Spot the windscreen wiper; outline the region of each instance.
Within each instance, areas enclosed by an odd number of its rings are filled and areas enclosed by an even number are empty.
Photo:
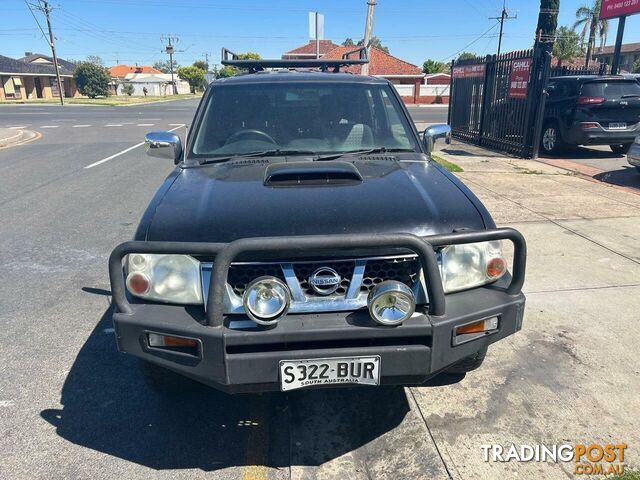
[[[315,161],[324,161],[333,160],[345,157],[367,155],[367,154],[384,153],[411,152],[415,152],[415,150],[408,148],[394,148],[381,147],[369,149],[356,150],[321,156],[315,159]]]
[[[315,155],[315,152],[308,150],[286,149],[273,149],[269,150],[250,152],[239,154],[235,154],[227,156],[212,157],[200,163],[200,165],[224,162],[233,159],[251,158],[260,157],[268,157],[294,155]]]

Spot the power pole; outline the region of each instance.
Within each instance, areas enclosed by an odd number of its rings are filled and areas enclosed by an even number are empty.
[[[55,46],[55,42],[51,24],[50,17],[51,8],[48,3],[48,1],[44,0],[39,8],[44,14],[46,18],[48,28],[50,47],[52,52],[52,56],[55,69],[59,96],[60,101],[61,105],[64,105],[64,93],[60,76]]]
[[[173,55],[176,51],[174,47],[174,43],[178,43],[179,39],[175,36],[168,35],[161,37],[161,41],[167,40],[167,44],[165,48],[165,53],[169,54],[170,64],[171,81],[174,95],[178,95],[177,87],[174,76],[173,63]]]
[[[320,49],[319,28],[319,16],[318,11],[314,12],[315,35],[316,60],[320,58]]]
[[[374,0],[367,0],[367,14],[365,26],[365,33],[363,42],[367,52],[367,57],[370,58],[370,44],[372,36],[374,19],[374,12],[376,1]],[[369,63],[362,64],[362,75],[368,75],[369,71]]]
[[[209,59],[210,53],[206,52],[204,53],[203,54],[205,61],[206,65],[207,63],[207,69],[209,65]]]
[[[517,19],[517,15],[513,16],[510,16],[508,11],[506,7],[506,0],[503,0],[503,8],[500,17],[489,17],[490,19],[499,20],[500,22],[500,29],[498,46],[497,53],[498,57],[500,55],[503,32],[504,22],[506,20],[513,19]]]

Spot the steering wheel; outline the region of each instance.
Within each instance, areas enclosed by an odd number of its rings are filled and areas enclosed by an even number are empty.
[[[229,137],[225,140],[225,145],[239,141],[244,138],[248,138],[250,137],[257,138],[261,140],[265,140],[277,146],[277,143],[270,135],[263,131],[255,129],[244,129],[236,132]]]

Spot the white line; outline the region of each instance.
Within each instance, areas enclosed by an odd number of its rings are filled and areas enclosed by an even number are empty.
[[[73,125],[72,128],[82,128],[91,127],[91,125],[85,124],[81,124],[79,125]]]
[[[137,144],[127,148],[115,154],[93,163],[84,167],[85,169],[89,169],[104,163],[115,158],[124,154],[141,146],[146,142],[141,142]],[[174,131],[181,127],[176,127],[168,131]]]
[[[154,121],[161,120],[161,118],[139,118],[138,121]]]
[[[41,128],[57,128],[60,126],[58,125],[46,125],[44,126],[39,127]]]
[[[121,124],[107,124],[103,126],[107,127],[120,127],[124,125]]]
[[[21,126],[12,126],[6,127],[9,129],[23,129],[27,127],[29,125],[23,125]]]
[[[0,407],[10,407],[14,405],[14,402],[11,400],[3,400],[1,401],[0,402]]]
[[[136,125],[140,127],[143,126],[154,126],[154,124],[152,123],[140,123]]]
[[[180,127],[186,125],[182,123],[170,123],[167,125],[172,126],[176,126]]]

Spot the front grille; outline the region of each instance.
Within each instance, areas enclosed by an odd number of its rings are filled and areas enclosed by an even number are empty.
[[[294,273],[302,291],[308,297],[324,297],[332,298],[345,296],[353,280],[354,271],[356,264],[356,260],[329,260],[324,262],[312,263],[306,262],[292,263]],[[399,281],[410,287],[414,285],[417,280],[421,265],[416,257],[394,257],[392,258],[378,258],[359,260],[365,263],[364,275],[360,285],[360,292],[367,293],[376,285],[387,280]],[[229,270],[228,282],[235,294],[241,297],[250,282],[261,276],[273,276],[285,281],[282,264],[257,263],[255,264],[232,264]],[[315,292],[309,284],[309,278],[315,270],[322,267],[327,267],[333,269],[340,275],[341,279],[339,286],[335,292],[330,295],[322,296]]]
[[[369,292],[374,286],[387,280],[393,280],[401,282],[410,287],[416,282],[420,267],[418,259],[409,257],[397,257],[399,258],[379,259],[374,259],[367,261],[365,269],[364,276],[360,289],[363,292]]]

